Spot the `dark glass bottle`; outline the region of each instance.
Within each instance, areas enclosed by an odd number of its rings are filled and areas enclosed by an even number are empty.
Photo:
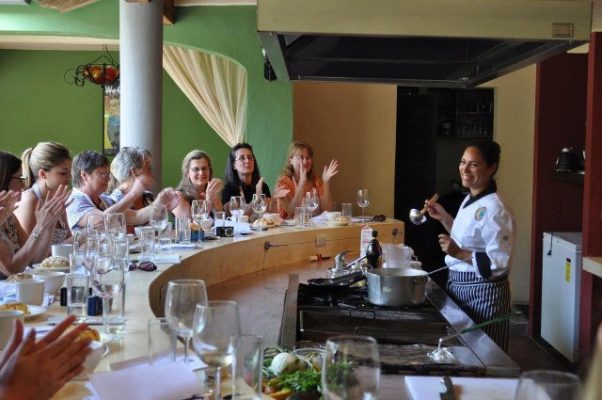
[[[382,267],[382,249],[379,242],[377,238],[378,234],[378,231],[374,230],[372,232],[372,238],[370,241],[366,250],[366,258],[369,268],[378,268]]]

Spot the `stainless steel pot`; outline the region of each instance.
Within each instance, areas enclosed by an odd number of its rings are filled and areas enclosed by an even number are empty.
[[[425,291],[428,278],[427,272],[421,270],[411,269],[386,269],[380,268],[374,270],[366,271],[368,291],[368,301],[373,304],[387,306],[421,305],[425,301],[426,295]]]

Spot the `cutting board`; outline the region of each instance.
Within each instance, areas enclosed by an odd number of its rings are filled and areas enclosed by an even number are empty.
[[[519,379],[493,378],[452,377],[453,387],[458,400],[513,400]],[[444,389],[440,381],[441,377],[435,376],[405,376],[405,383],[410,394],[413,400],[440,400],[440,394]]]

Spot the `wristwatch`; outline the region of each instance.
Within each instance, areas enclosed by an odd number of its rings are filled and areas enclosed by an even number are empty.
[[[31,234],[35,239],[37,239],[40,237],[40,233],[39,230],[34,229]]]

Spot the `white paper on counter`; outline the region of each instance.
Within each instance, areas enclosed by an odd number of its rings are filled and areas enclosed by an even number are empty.
[[[181,260],[181,256],[177,254],[164,254],[160,255],[153,255],[151,259],[152,263],[179,263]]]
[[[519,379],[496,378],[451,377],[455,393],[458,400],[513,400],[515,395],[516,387]],[[445,391],[441,381],[441,377],[433,376],[405,376],[405,383],[413,400],[440,399],[440,393]]]
[[[95,391],[101,400],[127,399],[132,400],[154,400],[185,399],[204,392],[203,387],[193,371],[178,363],[167,365],[148,365],[114,371],[93,374],[90,379]]]

